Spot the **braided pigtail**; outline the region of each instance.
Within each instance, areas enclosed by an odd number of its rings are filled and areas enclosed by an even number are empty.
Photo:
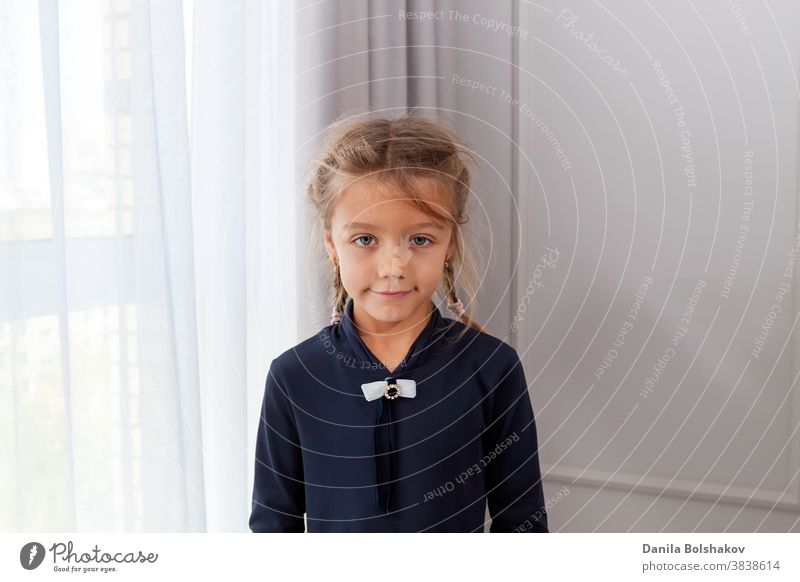
[[[333,295],[331,302],[333,308],[331,316],[331,325],[339,324],[344,314],[345,305],[348,297],[348,295],[342,283],[338,262],[334,262],[333,284],[332,282]]]
[[[467,315],[463,304],[458,297],[456,291],[454,270],[451,262],[447,260],[444,265],[443,281],[448,308],[456,317],[460,321],[468,326],[473,327],[481,331],[485,331],[485,329]]]

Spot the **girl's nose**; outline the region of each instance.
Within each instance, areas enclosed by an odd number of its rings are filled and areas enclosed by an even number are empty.
[[[408,241],[402,240],[398,244],[394,244],[388,247],[380,260],[380,277],[390,277],[394,279],[402,277],[405,273],[412,254],[407,242]]]

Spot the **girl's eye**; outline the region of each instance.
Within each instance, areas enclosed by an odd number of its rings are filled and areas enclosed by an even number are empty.
[[[427,237],[419,235],[420,236],[416,236],[411,239],[412,241],[416,241],[420,240],[424,242],[423,243],[416,246],[424,247],[429,246],[434,243]],[[425,242],[426,241],[431,244],[424,244]]]
[[[358,241],[360,241],[364,239],[373,239],[373,237],[369,235],[364,235],[357,237],[354,241],[355,244],[356,242],[356,246],[369,246],[368,244],[364,245],[360,244],[358,244]]]

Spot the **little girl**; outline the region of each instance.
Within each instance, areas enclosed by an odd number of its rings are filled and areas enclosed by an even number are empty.
[[[254,489],[249,526],[253,532],[304,532],[334,532],[483,532],[487,501],[491,519],[490,532],[548,532],[533,410],[523,369],[515,348],[489,334],[469,316],[456,291],[456,282],[473,298],[475,287],[475,269],[460,226],[466,223],[470,176],[463,147],[457,146],[452,133],[438,123],[414,115],[391,119],[371,117],[339,121],[330,127],[307,192],[318,214],[333,272],[331,324],[273,360],[267,377],[257,437]],[[442,317],[438,305],[444,300],[455,318]]]

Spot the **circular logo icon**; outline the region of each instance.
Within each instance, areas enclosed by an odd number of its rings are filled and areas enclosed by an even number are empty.
[[[23,568],[27,570],[32,570],[36,568],[41,564],[45,557],[45,549],[43,545],[37,542],[30,542],[23,546],[20,552],[20,562]]]

